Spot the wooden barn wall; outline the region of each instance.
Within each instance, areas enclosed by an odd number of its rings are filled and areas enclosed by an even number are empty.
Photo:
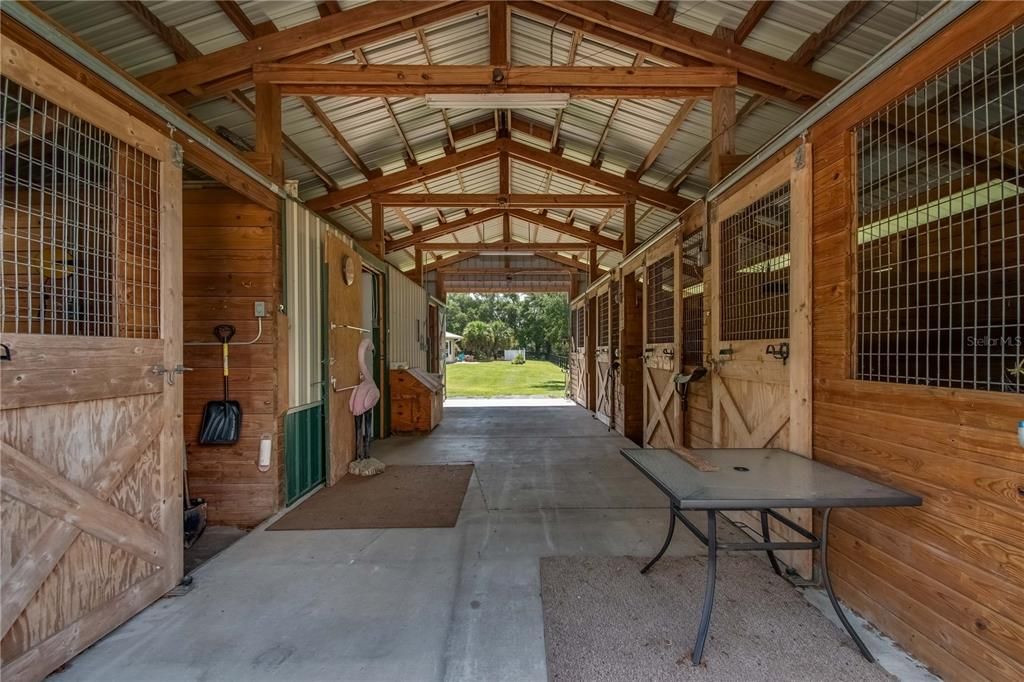
[[[257,344],[230,346],[230,398],[240,401],[243,416],[241,438],[233,446],[203,446],[197,440],[205,403],[223,398],[220,345],[188,346],[184,349],[185,366],[195,368],[184,376],[184,423],[191,496],[207,499],[210,523],[252,527],[277,510],[281,500],[279,489],[283,476],[282,424],[278,407],[278,383],[286,378],[278,362],[278,306],[280,302],[280,233],[278,213],[258,205],[227,189],[193,189],[184,191],[183,245],[184,249],[184,341],[216,341],[212,331],[218,323],[236,326],[235,343],[254,339],[258,329],[253,303],[264,300],[269,316],[263,319],[263,333]],[[257,466],[260,437],[268,433],[275,445],[270,472],[260,472]]]
[[[814,154],[813,196],[814,328],[813,450],[815,459],[916,493],[925,499],[922,508],[837,511],[830,544],[831,570],[839,597],[946,679],[955,680],[1024,680],[1024,452],[1016,442],[1017,422],[1024,414],[1021,396],[852,380],[854,262],[852,231],[854,190],[850,131],[856,123],[989,38],[1022,14],[1022,4],[983,3],[854,97],[810,131]]]

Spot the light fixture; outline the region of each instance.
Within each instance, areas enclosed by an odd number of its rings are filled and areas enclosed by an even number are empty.
[[[519,94],[511,93],[467,93],[465,94],[432,94],[425,95],[425,102],[427,107],[439,109],[536,109],[540,108],[559,109],[565,108],[569,102],[569,95],[562,93]]]

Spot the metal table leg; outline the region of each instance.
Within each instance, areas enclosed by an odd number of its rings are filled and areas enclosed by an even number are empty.
[[[700,664],[705,643],[709,628],[714,599],[716,576],[717,550],[716,511],[707,511],[707,541],[708,553],[705,592],[701,618],[691,660],[695,666]]]
[[[670,545],[673,537],[676,519],[676,511],[671,502],[669,511],[670,517],[670,522],[667,535],[663,545],[655,557],[641,570],[641,574],[646,574],[664,554]]]
[[[821,555],[822,582],[831,603],[840,621],[857,646],[864,657],[871,662],[876,661],[848,620],[841,607],[834,593],[829,576],[827,559],[828,551],[829,520],[832,509],[826,508],[823,515],[820,547]]]
[[[761,527],[763,540],[767,543],[771,542],[768,519],[768,514],[766,510],[761,510],[760,513]],[[775,573],[780,576],[782,575],[779,565],[774,554],[774,551],[769,549],[766,552],[772,567]]]

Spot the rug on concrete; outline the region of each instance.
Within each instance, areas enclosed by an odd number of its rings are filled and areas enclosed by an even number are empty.
[[[689,662],[702,604],[706,561],[704,557],[663,558],[646,577],[638,573],[646,560],[633,557],[542,557],[540,572],[548,679],[561,682],[696,680],[734,681],[775,680],[883,681],[892,679],[882,668],[863,659],[848,635],[802,598],[796,589],[770,571],[768,563],[752,556],[720,555],[715,605],[702,665],[694,668]]]
[[[382,474],[368,477],[346,475],[334,486],[320,490],[268,528],[274,530],[374,529],[401,528],[438,528],[455,527],[473,469],[473,464],[458,465],[438,465],[388,466]]]

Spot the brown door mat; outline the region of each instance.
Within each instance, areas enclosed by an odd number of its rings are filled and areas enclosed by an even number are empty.
[[[473,469],[473,464],[458,465],[432,465],[388,466],[382,474],[368,477],[346,475],[334,486],[322,489],[268,528],[274,530],[374,529],[399,528],[442,528],[455,526]]]
[[[684,681],[693,680],[754,682],[764,680],[880,682],[892,679],[884,669],[863,659],[848,635],[807,602],[793,586],[772,572],[765,559],[721,553],[718,558],[716,600],[702,665],[694,668],[689,660],[699,619],[705,580],[706,558],[664,558],[646,576],[639,574],[648,557],[542,557],[540,573],[548,679],[563,682]]]

